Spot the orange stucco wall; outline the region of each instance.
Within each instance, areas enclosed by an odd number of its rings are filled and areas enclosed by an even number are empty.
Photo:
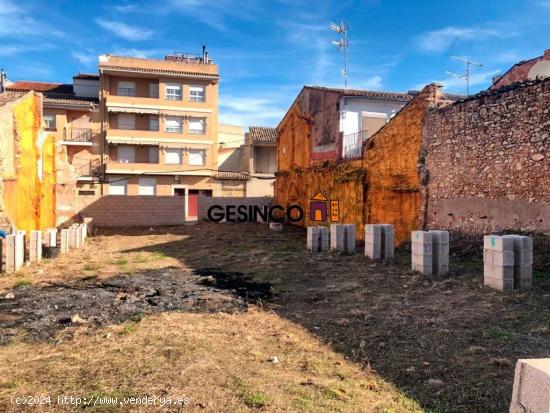
[[[43,136],[41,131],[42,109],[41,95],[29,94],[17,102],[11,108],[13,116],[13,131],[11,140],[2,144],[14,145],[15,167],[11,176],[4,176],[2,184],[2,202],[3,210],[11,224],[20,230],[27,230],[40,229],[55,226],[55,141],[53,136]]]

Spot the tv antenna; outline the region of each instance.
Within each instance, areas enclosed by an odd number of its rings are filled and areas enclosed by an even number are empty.
[[[448,71],[444,71],[448,74],[452,76],[466,81],[466,96],[470,95],[469,94],[469,89],[471,70],[471,66],[483,67],[483,64],[476,62],[464,57],[451,56],[452,58],[465,64],[466,66],[466,72],[461,75]]]
[[[347,67],[348,61],[348,48],[349,44],[348,39],[348,35],[349,27],[347,23],[341,22],[340,24],[330,23],[330,29],[340,34],[340,39],[336,41],[332,41],[332,44],[336,45],[339,50],[343,51],[344,59],[344,67],[341,72],[344,79],[344,88],[347,89],[348,73]]]

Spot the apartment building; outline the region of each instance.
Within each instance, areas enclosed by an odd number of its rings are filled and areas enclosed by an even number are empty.
[[[194,55],[177,53],[167,56],[162,60],[106,55],[101,55],[99,59],[100,87],[100,102],[105,132],[105,160],[104,193],[112,195],[186,195],[188,204],[187,213],[190,218],[197,215],[198,194],[220,196],[222,191],[220,182],[215,178],[218,167],[218,68],[203,49],[203,55]]]

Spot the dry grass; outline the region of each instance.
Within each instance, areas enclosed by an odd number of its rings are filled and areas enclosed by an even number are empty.
[[[98,329],[90,325],[72,326],[60,332],[51,340],[29,341],[23,332],[9,343],[0,347],[0,412],[38,411],[69,412],[83,409],[69,405],[57,406],[57,396],[67,396],[116,398],[149,396],[188,397],[191,403],[185,407],[88,406],[84,412],[156,411],[247,412],[254,411],[277,412],[420,412],[419,406],[377,375],[354,364],[298,324],[289,321],[266,309],[252,305],[248,311],[234,314],[170,312],[143,316],[118,324]],[[135,273],[170,268],[186,269],[186,262],[174,253],[189,234],[157,234],[97,236],[81,249],[55,260],[49,260],[26,267],[20,273],[0,277],[0,290],[5,294],[9,289],[19,296],[18,288],[41,288],[93,277],[104,281],[122,273],[130,277]],[[19,395],[51,395],[52,406],[15,406],[10,401],[10,397]],[[270,362],[271,356],[277,356],[279,363]]]

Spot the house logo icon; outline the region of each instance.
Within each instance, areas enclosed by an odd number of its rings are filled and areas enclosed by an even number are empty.
[[[339,207],[339,200],[329,200],[324,192],[318,192],[310,201],[310,221],[315,222],[326,222],[329,218],[330,213],[330,222],[340,222]]]

